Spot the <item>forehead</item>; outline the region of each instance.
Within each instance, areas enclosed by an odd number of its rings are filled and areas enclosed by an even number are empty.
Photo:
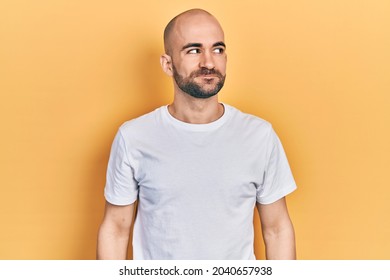
[[[177,19],[174,29],[172,39],[173,46],[179,48],[189,43],[199,43],[206,46],[209,45],[213,45],[214,43],[224,41],[224,34],[222,29],[218,22],[214,17],[207,15],[194,15]]]

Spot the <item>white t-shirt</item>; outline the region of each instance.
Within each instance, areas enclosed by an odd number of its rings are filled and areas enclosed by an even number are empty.
[[[269,123],[257,117],[243,113],[231,106],[224,104],[225,111],[222,117],[215,121],[207,124],[191,124],[180,121],[171,116],[166,106],[161,107],[152,112],[127,122],[121,126],[114,140],[108,165],[105,195],[107,201],[116,205],[128,205],[138,200],[138,210],[133,233],[133,259],[254,259],[254,241],[253,218],[255,203],[268,204],[274,202],[293,191],[296,187],[290,168],[280,141]]]

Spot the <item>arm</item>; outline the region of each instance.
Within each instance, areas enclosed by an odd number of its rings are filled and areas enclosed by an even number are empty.
[[[257,207],[260,217],[263,236],[266,249],[266,259],[296,259],[295,242],[294,228],[288,214],[285,198],[283,197],[275,202],[267,205],[264,205],[257,203]]]
[[[105,212],[102,224],[99,229],[97,247],[97,259],[121,259],[125,260],[127,256],[127,251],[129,240],[129,236],[133,218],[135,202],[131,205],[121,206],[114,205],[106,202]]]

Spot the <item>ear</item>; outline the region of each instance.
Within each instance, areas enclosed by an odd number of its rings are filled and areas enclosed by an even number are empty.
[[[172,77],[173,76],[172,61],[172,57],[166,54],[162,54],[160,58],[160,63],[163,70],[168,76]]]

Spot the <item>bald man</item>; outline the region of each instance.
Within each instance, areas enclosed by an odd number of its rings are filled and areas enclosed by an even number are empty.
[[[295,190],[296,185],[280,141],[269,123],[259,118],[242,112],[233,107],[218,101],[218,93],[224,85],[227,59],[224,33],[216,18],[204,10],[194,9],[180,14],[170,21],[164,31],[164,41],[165,51],[160,60],[163,71],[173,79],[174,97],[172,104],[158,108],[154,111],[125,123],[119,129],[112,146],[107,172],[107,179],[105,189],[106,207],[103,221],[99,230],[97,254],[97,259],[126,259],[130,231],[137,201],[137,208],[133,236],[133,259],[255,259],[254,242],[253,214],[256,207],[260,215],[267,259],[295,259],[295,244],[294,231],[287,209],[285,196]]]

